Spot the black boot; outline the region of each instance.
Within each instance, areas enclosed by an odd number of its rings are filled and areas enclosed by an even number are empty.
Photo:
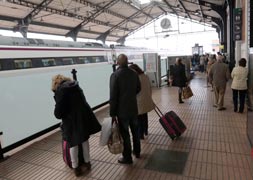
[[[179,103],[184,103],[184,101],[182,101],[182,93],[179,93]]]

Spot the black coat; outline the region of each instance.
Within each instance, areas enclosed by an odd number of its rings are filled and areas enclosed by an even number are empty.
[[[185,72],[185,65],[183,64],[175,64],[172,69],[171,75],[173,80],[172,82],[172,86],[183,87],[187,86],[186,85],[187,79]]]
[[[66,81],[61,83],[57,89],[54,97],[56,102],[54,112],[55,117],[62,120],[62,126],[61,124],[63,139],[70,143],[71,147],[75,146],[89,139],[90,135],[100,131],[101,130],[101,126],[98,121],[89,105],[86,100],[82,90],[76,81]]]
[[[136,116],[138,115],[138,111],[136,95],[139,93],[141,88],[139,78],[137,74],[137,73],[130,69],[126,66],[127,67],[120,67],[111,75],[110,80],[110,116],[127,117],[131,117]]]

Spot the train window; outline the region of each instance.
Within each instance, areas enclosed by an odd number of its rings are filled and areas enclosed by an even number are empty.
[[[24,60],[14,60],[15,68],[16,69],[20,69],[31,68],[32,66],[32,61],[30,59],[26,59]]]
[[[53,66],[57,65],[56,64],[55,59],[42,59],[42,63],[44,67]]]
[[[63,61],[63,65],[69,65],[74,64],[74,62],[72,58],[63,58],[62,61]]]
[[[104,57],[102,56],[96,56],[92,57],[92,63],[104,62],[102,61],[104,61]]]
[[[79,57],[78,60],[79,63],[81,63],[85,64],[90,63],[90,59],[89,61],[88,57]]]
[[[2,67],[0,62],[0,70],[2,70]]]

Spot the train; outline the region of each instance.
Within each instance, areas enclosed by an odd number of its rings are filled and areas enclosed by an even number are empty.
[[[78,82],[83,90],[87,100],[91,107],[95,107],[109,100],[109,80],[110,76],[113,71],[112,66],[115,62],[117,56],[122,53],[126,54],[130,61],[138,64],[143,68],[143,53],[160,53],[161,56],[167,57],[167,51],[160,51],[144,48],[131,47],[116,45],[107,46],[99,43],[92,43],[61,41],[52,40],[11,37],[0,36],[0,93],[0,112],[1,116],[0,123],[0,132],[3,132],[2,139],[2,147],[5,148],[11,147],[11,145],[55,125],[60,122],[53,115],[54,104],[53,93],[51,90],[51,80],[54,75],[61,74],[72,78],[71,70],[76,68]]]
[[[134,62],[142,59],[143,53],[157,52],[157,50],[153,50],[145,48],[130,47],[115,45],[108,46],[98,43],[71,42],[67,41],[46,40],[42,39],[35,39],[11,37],[0,36],[0,71],[12,70],[47,67],[69,65],[97,63],[111,63],[115,62],[116,57],[121,53],[125,53],[128,57],[130,61]],[[162,53],[162,56],[166,56],[167,51],[158,51]]]

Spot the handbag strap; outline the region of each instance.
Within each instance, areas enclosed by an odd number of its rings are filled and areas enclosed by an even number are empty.
[[[123,142],[122,141],[122,137],[119,129],[119,125],[117,121],[115,121],[112,123],[111,134],[112,134],[113,125],[115,125],[115,126],[119,140],[122,144]]]

